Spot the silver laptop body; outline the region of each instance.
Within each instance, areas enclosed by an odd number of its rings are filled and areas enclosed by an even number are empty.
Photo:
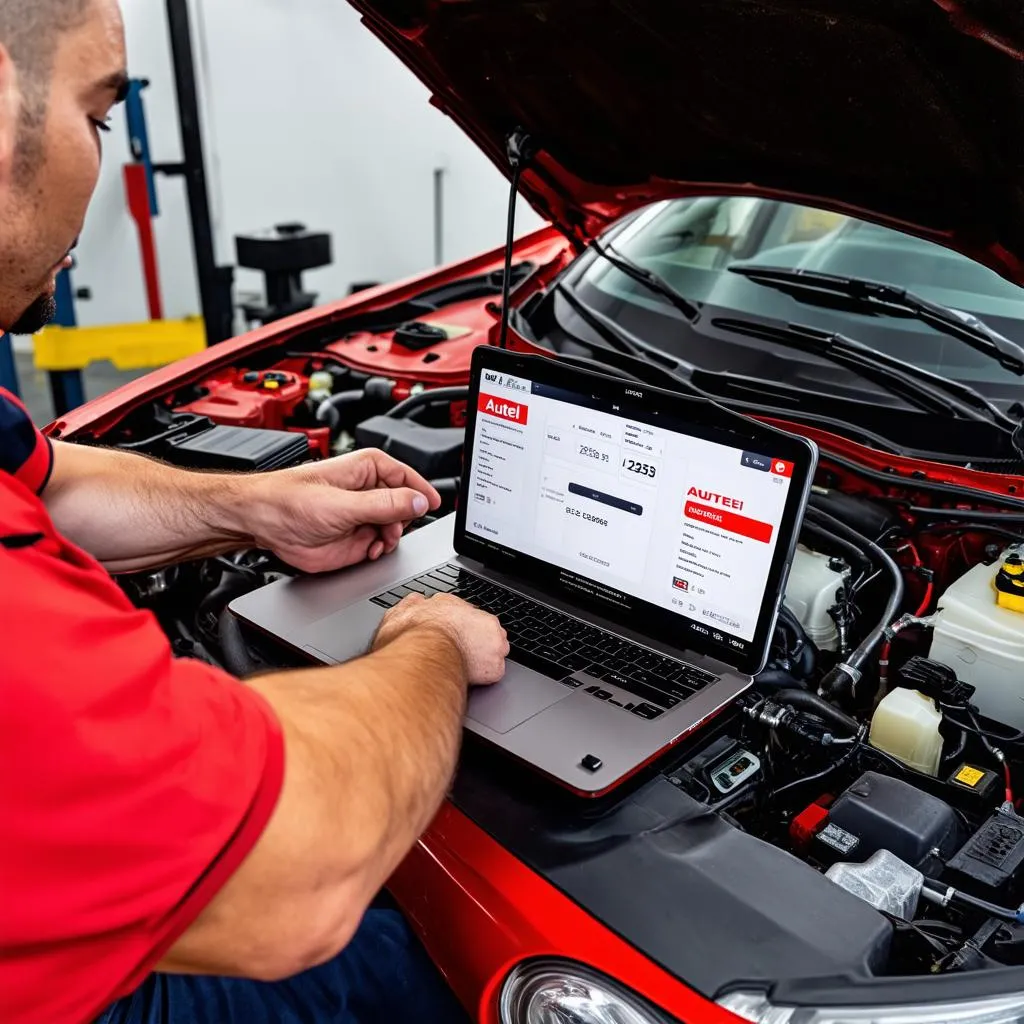
[[[322,664],[344,663],[365,653],[387,609],[409,592],[452,593],[500,616],[514,643],[503,682],[471,691],[464,727],[580,795],[605,794],[736,699],[765,660],[817,460],[811,444],[706,403],[682,409],[667,431],[674,436],[696,412],[738,427],[734,466],[720,473],[773,502],[771,558],[767,558],[764,524],[745,515],[741,497],[694,485],[669,503],[678,507],[681,534],[674,557],[648,575],[666,588],[657,608],[604,579],[581,574],[576,568],[644,557],[653,564],[665,530],[637,540],[645,514],[664,517],[663,486],[646,478],[634,484],[633,475],[669,474],[665,450],[642,452],[634,443],[662,436],[658,417],[681,399],[653,388],[631,389],[621,381],[494,349],[480,349],[474,363],[467,441],[467,469],[458,512],[409,534],[393,556],[335,574],[281,581],[234,601],[232,611],[244,621]],[[552,552],[547,559],[502,545],[503,531],[520,529],[534,512],[557,531],[563,515],[573,521],[556,540],[558,548],[580,547],[573,555]],[[537,438],[570,458],[544,457],[539,478],[526,483],[513,462],[536,457]],[[708,573],[752,561],[763,570],[745,579],[710,580]],[[708,592],[750,609],[747,621],[708,606]],[[573,424],[574,435],[567,449],[553,418]],[[589,404],[563,400],[588,394]],[[551,411],[539,434],[541,409]],[[644,431],[641,416],[656,424]],[[601,426],[592,439],[589,424]]]

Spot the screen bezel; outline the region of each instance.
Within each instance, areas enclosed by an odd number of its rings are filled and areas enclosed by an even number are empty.
[[[472,362],[463,466],[454,538],[456,552],[498,571],[521,578],[527,583],[582,609],[586,609],[677,649],[723,661],[745,675],[756,675],[766,664],[779,607],[809,496],[819,453],[812,441],[733,412],[707,399],[682,394],[559,363],[556,358],[518,353],[483,345],[475,350]],[[668,429],[674,429],[667,421],[680,420],[723,435],[714,440],[744,450],[770,451],[773,457],[793,462],[794,469],[761,607],[753,637],[744,651],[701,634],[694,627],[708,628],[684,615],[628,595],[633,605],[628,609],[589,599],[561,582],[563,572],[608,587],[578,571],[566,569],[467,532],[466,525],[479,393],[484,370],[499,372],[589,396],[592,400],[620,405],[623,414]]]

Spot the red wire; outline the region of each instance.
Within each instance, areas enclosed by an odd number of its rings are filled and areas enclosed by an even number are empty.
[[[1012,779],[1010,767],[1008,762],[1004,760],[1003,765],[1006,788],[1005,791],[1005,799],[1012,805],[1014,802],[1014,798],[1012,786]]]
[[[887,671],[892,644],[892,641],[886,641],[882,647],[880,652],[879,659],[880,673],[883,680],[887,677]]]
[[[930,580],[926,587],[924,597],[919,607],[915,613],[916,617],[921,617],[926,613],[930,606],[934,595],[934,583]],[[910,552],[913,561],[912,564],[915,569],[921,569],[923,566],[923,561],[915,544],[911,541],[907,541],[900,550],[906,550]]]

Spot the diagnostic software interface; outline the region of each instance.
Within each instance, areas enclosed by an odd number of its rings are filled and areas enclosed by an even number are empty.
[[[795,466],[766,452],[743,451],[690,433],[652,424],[641,409],[623,413],[620,406],[521,378],[485,371],[478,406],[466,522],[466,532],[541,560],[598,585],[685,616],[715,640],[745,651],[754,636]]]

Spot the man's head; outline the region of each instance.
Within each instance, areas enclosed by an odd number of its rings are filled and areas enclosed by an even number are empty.
[[[55,277],[67,260],[81,230],[87,208],[98,179],[101,153],[100,135],[112,106],[122,98],[127,84],[123,27],[117,0],[0,0],[0,329],[31,334],[53,318]]]

